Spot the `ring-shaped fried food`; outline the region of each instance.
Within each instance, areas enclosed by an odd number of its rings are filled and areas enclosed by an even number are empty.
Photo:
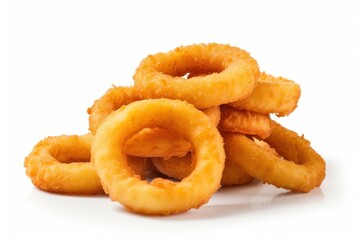
[[[254,135],[258,136],[263,139],[267,138],[271,133],[271,120],[268,114],[264,114],[258,113],[243,109],[243,110],[236,109],[228,105],[221,105],[221,117],[220,122],[218,128],[223,131],[240,133],[250,135]]]
[[[232,103],[230,105],[238,109],[246,109],[255,112],[263,113],[267,114],[272,113],[276,113],[279,117],[288,115],[296,109],[301,94],[301,90],[299,85],[292,81],[282,77],[275,77],[264,72],[262,72],[259,78],[256,86],[253,91],[249,97]]]
[[[109,116],[98,129],[92,147],[92,163],[103,185],[104,189],[109,195],[112,200],[117,201],[134,212],[152,215],[168,215],[183,212],[193,208],[197,208],[206,203],[213,194],[220,186],[221,177],[224,166],[225,156],[222,137],[206,115],[189,104],[180,100],[158,99],[151,99],[134,102],[119,109]],[[166,179],[156,178],[149,183],[138,178],[127,164],[124,149],[125,141],[145,127],[151,128],[158,127],[177,131],[185,137],[192,145],[194,149],[195,168],[189,176],[177,183]]]
[[[260,73],[257,63],[247,52],[239,48],[228,45],[211,43],[213,44],[197,44],[179,47],[172,51],[165,53],[159,53],[146,57],[140,64],[133,77],[136,89],[143,98],[164,98],[185,100],[199,109],[207,108],[244,99],[250,95],[256,83]],[[187,74],[191,75],[194,71],[199,76],[188,79],[181,77]],[[202,73],[210,73],[205,76],[200,76]]]
[[[188,152],[192,150],[191,144],[178,134],[175,132],[159,128],[145,128],[130,138],[125,145],[125,151],[128,155],[142,157],[161,157],[168,158],[174,156],[183,156]],[[133,87],[112,87],[102,97],[95,101],[92,107],[88,109],[89,119],[89,128],[92,133],[95,134],[97,129],[105,119],[109,115],[116,110],[132,102],[140,100],[140,98]],[[211,119],[211,120],[216,127],[220,120],[220,110],[218,106],[201,110]]]
[[[49,137],[39,142],[25,159],[26,172],[35,186],[42,190],[50,192],[66,194],[90,195],[103,193],[103,189],[99,179],[93,167],[90,163],[91,146],[93,139],[92,133],[80,136],[76,135],[64,135],[53,137]],[[146,159],[137,157],[129,157],[128,161],[134,171],[139,177],[144,178],[147,167],[146,164]]]
[[[40,142],[35,146],[30,155],[25,158],[26,173],[31,179],[34,185],[43,190],[51,192],[60,193],[87,195],[103,193],[103,190],[98,177],[90,163],[90,150],[93,137],[90,133],[82,136],[73,135],[69,136],[64,135],[55,137],[49,137]]]
[[[272,133],[265,141],[279,153],[283,158],[277,156],[268,152],[267,150],[262,148],[244,135],[227,133],[223,135],[225,143],[225,148],[227,159],[232,158],[248,174],[266,183],[268,183],[280,188],[284,188],[296,192],[309,192],[314,188],[320,186],[325,176],[325,163],[322,157],[310,146],[310,142],[303,137],[292,131],[287,129],[274,121],[272,121]]]

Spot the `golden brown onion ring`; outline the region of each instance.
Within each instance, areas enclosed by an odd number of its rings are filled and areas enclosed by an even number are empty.
[[[64,135],[53,137],[49,137],[39,142],[25,159],[26,174],[31,178],[34,185],[40,189],[46,191],[58,193],[69,194],[90,195],[104,193],[99,179],[90,163],[90,150],[93,137],[92,133],[80,136],[74,135]],[[129,157],[128,158],[129,164],[134,171],[139,177],[144,178],[146,170],[145,158]]]
[[[265,141],[279,153],[283,158],[274,155],[263,149],[244,135],[227,133],[223,134],[227,159],[232,158],[248,174],[262,181],[273,185],[277,187],[284,188],[296,192],[309,192],[314,188],[320,186],[325,176],[325,163],[322,157],[312,149],[309,142],[303,136],[299,136],[294,132],[285,128],[272,120],[272,133]]]
[[[249,97],[232,103],[230,105],[236,108],[241,109],[246,109],[255,112],[263,113],[267,114],[271,113],[275,113],[279,116],[284,116],[288,115],[296,109],[297,105],[299,99],[301,94],[301,90],[299,85],[292,81],[282,77],[275,77],[264,72],[262,72],[260,76],[256,86],[253,91]]]
[[[125,146],[125,151],[128,155],[142,157],[163,157],[168,158],[172,156],[184,156],[187,152],[192,151],[191,144],[188,142],[176,132],[171,131],[159,128],[145,128],[128,140]],[[88,109],[89,117],[89,128],[92,133],[95,134],[97,129],[108,115],[121,107],[126,105],[132,102],[140,100],[133,87],[112,87],[102,97],[95,101],[92,107]],[[215,126],[217,126],[220,120],[220,111],[219,107],[214,107],[202,110],[206,114],[207,114]]]
[[[97,131],[92,147],[92,162],[105,190],[113,201],[117,201],[132,211],[144,214],[168,215],[183,212],[193,208],[198,208],[209,200],[212,195],[220,186],[221,177],[224,166],[225,156],[222,137],[206,115],[189,104],[180,100],[158,99],[151,99],[134,102],[117,110],[106,119]],[[149,183],[136,177],[126,161],[124,145],[127,140],[142,129],[147,127],[152,128],[156,127],[165,128],[180,132],[192,145],[194,149],[195,168],[191,174],[180,182],[176,183],[166,179],[156,178]]]
[[[259,76],[259,69],[256,61],[245,51],[239,48],[221,44],[205,44],[191,45],[179,47],[172,51],[165,53],[158,53],[154,55],[150,55],[141,62],[134,75],[135,86],[139,93],[144,98],[164,98],[185,100],[199,109],[212,107],[246,98],[250,95],[254,87]],[[199,76],[187,79],[181,77],[187,74],[191,74],[194,72],[198,75],[201,73],[212,73],[205,76]]]
[[[93,137],[90,133],[86,135],[80,136],[73,135],[69,136],[64,135],[55,137],[49,137],[38,143],[34,148],[30,154],[25,160],[26,173],[31,179],[34,185],[43,190],[56,193],[77,194],[83,194],[87,195],[103,193],[103,190],[99,179],[90,163],[90,150]]]
[[[221,117],[220,122],[218,128],[223,131],[239,133],[250,135],[254,135],[258,136],[262,139],[267,138],[271,133],[271,120],[268,114],[264,114],[252,112],[248,110],[239,110],[232,107],[228,105],[221,105]]]

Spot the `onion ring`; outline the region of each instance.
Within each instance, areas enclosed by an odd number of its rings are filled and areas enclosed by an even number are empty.
[[[108,117],[98,129],[92,147],[92,163],[103,184],[104,189],[109,195],[112,200],[117,201],[134,212],[155,215],[165,215],[183,212],[193,208],[198,208],[209,200],[212,195],[220,186],[221,177],[224,166],[225,156],[222,137],[206,115],[189,104],[180,100],[158,99],[151,99],[134,102],[116,111]],[[149,183],[136,177],[126,162],[124,147],[125,141],[145,127],[151,128],[155,127],[166,128],[180,132],[194,147],[195,169],[188,177],[177,183],[165,179],[155,178]]]
[[[264,114],[252,112],[247,110],[239,110],[229,106],[230,105],[221,105],[221,119],[218,128],[223,131],[233,132],[245,134],[258,136],[262,139],[267,138],[271,133],[271,120],[268,114]]]
[[[278,117],[288,115],[296,109],[297,105],[299,99],[301,94],[301,90],[299,85],[292,81],[282,77],[275,77],[264,72],[261,72],[260,76],[256,86],[253,91],[249,97],[229,104],[232,106],[239,109],[246,109],[255,112],[263,113],[267,114],[272,113],[276,113]]]
[[[178,133],[164,129],[158,128],[145,128],[128,140],[125,146],[125,151],[128,155],[142,157],[161,157],[168,158],[174,156],[184,156],[187,152],[192,151],[192,145],[183,138]],[[140,100],[139,96],[136,93],[135,89],[131,87],[112,87],[102,97],[95,101],[92,107],[88,108],[89,120],[89,128],[92,133],[95,134],[97,129],[105,119],[109,115],[116,110],[132,102]],[[216,127],[220,120],[220,111],[219,107],[212,107],[202,110],[211,120]]]
[[[133,77],[136,89],[143,98],[164,98],[185,100],[194,105],[198,110],[236,101],[248,97],[251,93],[259,76],[259,69],[256,61],[245,51],[239,48],[221,44],[213,44],[203,44],[183,46],[167,53],[158,53],[154,55],[150,55],[141,62]],[[193,72],[198,73],[212,73],[205,76],[194,77],[190,79],[180,77]]]
[[[98,177],[89,162],[91,157],[90,152],[91,144],[93,137],[90,133],[86,135],[80,136],[73,135],[69,136],[64,135],[56,137],[49,137],[38,143],[30,154],[25,160],[26,173],[31,179],[34,185],[43,190],[56,193],[77,194],[83,194],[87,195],[103,193],[103,190]]]
[[[272,133],[265,141],[285,158],[280,158],[263,149],[245,136],[240,134],[233,134],[227,133],[223,135],[225,143],[225,149],[227,158],[232,158],[248,174],[262,181],[273,185],[280,188],[284,188],[296,192],[309,192],[314,188],[320,186],[325,176],[325,163],[322,157],[311,148],[310,143],[303,136],[299,136],[294,132],[285,128],[272,120]]]
[[[26,172],[35,186],[42,190],[50,192],[66,194],[91,195],[104,193],[99,179],[95,171],[90,163],[90,150],[93,137],[92,133],[80,136],[74,135],[64,135],[53,137],[49,137],[39,142],[25,159]],[[139,177],[144,178],[146,170],[145,158],[129,157],[129,163]]]

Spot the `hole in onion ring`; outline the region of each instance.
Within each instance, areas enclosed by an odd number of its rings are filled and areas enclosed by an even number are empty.
[[[222,72],[225,68],[221,63],[216,61],[212,62],[208,59],[195,58],[192,56],[183,56],[176,59],[172,59],[173,62],[167,64],[158,64],[158,66],[154,66],[154,69],[164,74],[169,75],[173,77],[178,77],[189,78],[202,75],[208,75],[212,73],[218,73]],[[166,63],[166,59],[163,61]],[[185,60],[187,64],[184,64]]]
[[[152,164],[155,169],[155,171],[157,171],[163,176],[162,178],[177,182],[180,181],[190,175],[193,170],[195,166],[195,163],[193,159],[193,154],[189,151],[185,156],[181,157],[172,157],[167,159],[165,158],[151,158],[151,160]]]
[[[135,175],[138,175],[139,179],[144,180],[150,183],[153,181],[160,182],[158,178],[174,182],[178,182],[189,175],[192,171],[194,167],[194,163],[192,160],[192,145],[187,141],[183,135],[172,130],[160,128],[146,128],[141,130],[128,139],[125,144],[125,149],[130,149],[127,151],[127,159],[128,165]],[[158,134],[154,135],[155,130]],[[134,146],[138,147],[135,150]],[[135,154],[133,156],[131,152]]]
[[[206,72],[198,72],[200,71],[193,72],[189,72],[185,74],[182,76],[181,77],[181,78],[186,79],[190,79],[194,77],[202,77],[208,75],[210,75],[215,73],[219,73],[223,70],[215,70],[211,71],[207,70]],[[173,77],[175,77],[174,75]]]
[[[68,164],[73,163],[90,162],[91,157],[89,149],[81,145],[78,146],[69,141],[60,141],[55,144],[51,144],[48,149],[50,156],[55,160],[61,163]],[[76,148],[75,152],[74,148]]]

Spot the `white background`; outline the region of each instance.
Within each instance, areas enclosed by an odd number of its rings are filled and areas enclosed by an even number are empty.
[[[1,192],[0,196],[1,210],[0,239],[36,238],[41,239],[71,239],[83,236],[87,239],[105,239],[111,237],[126,239],[141,237],[162,239],[199,237],[244,238],[248,239],[265,238],[285,238],[328,239],[346,235],[348,240],[359,237],[359,173],[360,165],[358,136],[359,132],[359,99],[354,96],[359,93],[359,85],[356,81],[356,66],[359,62],[359,47],[356,43],[360,28],[356,23],[359,7],[352,1],[157,1],[79,1],[73,0],[51,1],[13,1],[1,2],[1,113]],[[307,194],[294,194],[255,182],[249,186],[224,189],[215,194],[209,203],[198,210],[193,210],[183,214],[169,217],[146,217],[127,212],[120,204],[112,202],[105,196],[91,197],[73,197],[51,194],[37,190],[26,175],[23,165],[24,158],[38,141],[47,136],[65,134],[82,134],[88,131],[88,116],[85,110],[112,85],[131,85],[133,73],[141,60],[149,54],[173,49],[177,46],[204,42],[228,43],[246,50],[257,60],[262,70],[277,76],[281,75],[301,84],[302,94],[297,110],[290,116],[279,121],[312,141],[312,145],[327,161],[327,176],[321,187]]]

